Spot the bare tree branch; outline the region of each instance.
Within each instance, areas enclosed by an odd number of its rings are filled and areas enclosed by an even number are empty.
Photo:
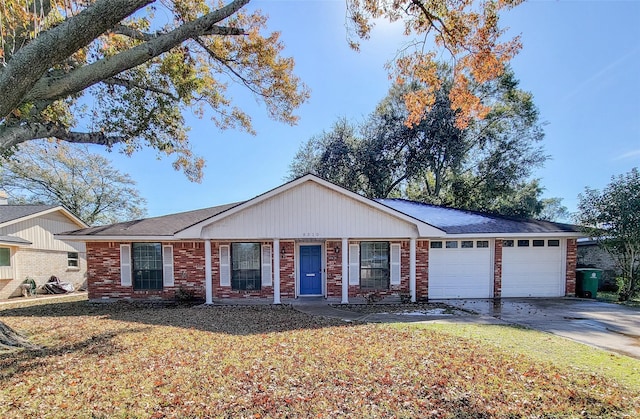
[[[131,80],[124,79],[116,77],[112,77],[101,81],[108,85],[116,85],[125,87],[130,89],[135,88],[164,95],[176,101],[181,100],[171,92],[147,85],[142,85]]]

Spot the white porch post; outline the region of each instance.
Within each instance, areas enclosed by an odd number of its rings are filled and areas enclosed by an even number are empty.
[[[273,264],[274,276],[273,289],[274,295],[273,304],[281,304],[280,287],[280,244],[279,239],[273,239]]]
[[[348,277],[348,238],[342,238],[341,248],[342,260],[342,273],[341,271],[342,279],[342,293],[341,304],[348,304],[349,300],[348,299],[348,288],[349,284]]]
[[[411,302],[416,302],[416,239],[411,237],[410,242],[410,268],[409,266],[410,272],[410,285],[409,283],[410,290]]]
[[[207,239],[205,242],[205,284],[206,304],[212,304],[212,273],[211,275],[212,270],[211,249],[211,241]]]

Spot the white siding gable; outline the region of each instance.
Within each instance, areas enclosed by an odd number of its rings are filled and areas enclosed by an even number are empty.
[[[369,205],[317,183],[309,181],[282,192],[214,222],[202,229],[202,238],[230,239],[264,239],[285,237],[290,238],[314,238],[343,237],[374,238],[398,238],[415,237],[419,235],[416,224],[391,215],[375,207],[375,203]],[[434,234],[439,235],[441,231],[433,228]]]

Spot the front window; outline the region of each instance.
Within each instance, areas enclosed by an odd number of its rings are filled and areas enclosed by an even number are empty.
[[[134,289],[139,290],[161,290],[163,287],[163,274],[162,245],[159,243],[132,243],[133,263],[133,267]]]
[[[231,254],[232,252],[232,277],[231,284],[233,290],[261,290],[261,247],[260,243],[232,243]]]
[[[383,290],[389,289],[390,280],[389,261],[389,242],[362,242],[360,245],[360,285],[362,289]]]
[[[0,248],[0,266],[11,266],[11,258],[10,260],[11,253],[10,248]]]
[[[68,267],[79,267],[79,259],[78,252],[68,252]]]

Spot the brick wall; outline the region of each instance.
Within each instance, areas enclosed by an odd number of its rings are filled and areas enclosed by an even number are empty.
[[[280,244],[281,252],[284,251],[284,253],[280,255],[280,274],[281,282],[280,289],[282,298],[295,298],[295,242],[291,241],[281,241]]]
[[[383,297],[388,295],[409,294],[409,259],[410,241],[399,241],[390,241],[389,244],[401,244],[401,278],[400,285],[391,285],[389,290],[361,290],[359,285],[349,285],[349,297],[365,297],[371,294],[375,294]],[[350,241],[349,244],[359,244],[361,241]]]
[[[211,242],[212,256],[212,278],[213,298],[223,299],[224,298],[242,299],[265,298],[273,298],[273,286],[267,286],[261,285],[261,290],[233,290],[231,286],[220,286],[220,255],[219,251],[220,245],[227,245],[231,246],[231,242]],[[269,241],[260,242],[261,245],[272,245],[272,258],[273,256],[273,242]],[[273,283],[273,262],[272,265],[272,285]],[[281,267],[283,261],[281,259]]]
[[[567,239],[566,266],[566,296],[575,295],[576,281],[577,251],[577,239]]]
[[[428,300],[429,269],[429,250],[430,242],[427,240],[417,240],[416,245],[416,300],[419,301]]]
[[[503,255],[503,242],[500,238],[495,240],[494,257],[494,274],[493,278],[494,282],[494,298],[501,298],[502,269]]]
[[[106,243],[99,243],[87,243],[87,261],[88,265],[87,276],[89,288],[89,299],[121,298],[144,299],[175,299],[176,291],[180,291],[183,295],[201,299],[205,298],[204,278],[205,274],[204,247],[204,242],[163,242],[162,245],[172,245],[174,256],[174,286],[169,287],[165,286],[162,290],[134,290],[133,286],[122,286],[120,274],[120,245],[129,243],[110,242]]]
[[[37,285],[41,285],[48,281],[51,276],[55,276],[61,281],[72,283],[77,288],[85,284],[87,269],[86,253],[78,252],[78,267],[68,267],[68,253],[63,251],[21,248],[15,253],[16,272],[17,278],[22,282],[28,276],[34,279]],[[21,292],[18,288],[18,294]]]
[[[349,249],[342,249],[341,241],[328,241],[325,243],[326,255],[326,280],[327,298],[336,297],[341,298],[342,294],[342,252]],[[339,253],[334,252],[336,248],[340,249]]]

